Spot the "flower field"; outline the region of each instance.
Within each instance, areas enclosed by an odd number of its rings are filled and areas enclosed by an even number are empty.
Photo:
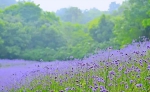
[[[82,60],[76,59],[69,61],[64,61],[44,62],[24,61],[23,60],[19,61],[19,60],[14,61],[8,60],[1,60],[0,63],[0,92],[150,92],[150,44],[149,40],[144,42],[137,43],[133,43],[120,50],[114,50],[111,48],[106,49],[108,50],[101,50],[99,51],[95,54],[88,57],[86,57]],[[8,65],[9,62],[11,62],[11,65]],[[7,62],[6,64],[3,62]]]

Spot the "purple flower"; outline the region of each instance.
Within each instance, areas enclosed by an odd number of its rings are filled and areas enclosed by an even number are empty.
[[[93,88],[97,89],[100,87],[96,86]]]
[[[100,88],[100,92],[108,92],[108,91],[105,87],[101,85]]]
[[[101,92],[110,92],[108,90],[104,89],[102,90],[99,91]]]
[[[104,86],[100,86],[101,91],[102,90],[106,88]]]
[[[68,89],[70,88],[65,88],[66,91],[70,90]]]
[[[105,82],[103,78],[97,78],[98,82]]]
[[[133,83],[133,80],[130,80],[130,83]]]
[[[150,49],[150,46],[147,46],[147,49]]]
[[[107,86],[112,86],[114,84],[111,83]]]
[[[94,92],[96,92],[97,88],[93,87],[92,90]]]
[[[125,85],[125,88],[128,89],[128,85]]]
[[[141,85],[143,84],[136,84],[136,88],[137,86],[138,88],[143,86]]]
[[[90,86],[88,87],[92,89],[94,87]]]
[[[150,70],[150,65],[148,65],[147,69]]]
[[[142,71],[137,67],[136,67],[134,71],[135,71],[139,73]]]
[[[140,78],[140,75],[137,75],[137,78]]]
[[[114,71],[110,71],[109,74],[111,75],[115,75],[115,72]]]
[[[122,67],[119,67],[118,70],[121,71],[122,69]]]

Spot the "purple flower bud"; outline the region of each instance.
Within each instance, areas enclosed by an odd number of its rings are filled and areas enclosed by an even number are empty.
[[[94,92],[96,92],[97,88],[93,87],[92,90]]]
[[[137,78],[140,78],[140,75],[137,75]]]
[[[98,89],[100,87],[96,86],[95,85],[95,89]]]
[[[128,89],[128,85],[125,85],[125,88]]]

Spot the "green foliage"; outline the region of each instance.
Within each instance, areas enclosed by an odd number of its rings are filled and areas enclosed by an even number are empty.
[[[67,22],[78,23],[80,22],[82,15],[82,11],[76,7],[72,7],[68,8],[63,8],[57,11],[56,14],[61,17],[61,19]]]
[[[94,40],[95,40],[99,42],[103,42],[108,41],[113,37],[113,32],[112,34],[113,31],[114,23],[109,19],[110,18],[105,15],[102,15],[99,20],[97,24],[96,23],[97,21],[91,23],[90,25],[96,25],[94,24],[98,25],[94,27],[95,26],[90,26],[89,28],[90,34]]]
[[[116,49],[120,48],[127,44],[131,43],[135,39],[140,40],[139,37],[144,36],[150,39],[150,13],[149,9],[150,5],[150,2],[146,1],[138,0],[127,0],[129,1],[124,1],[122,5],[118,8],[117,3],[111,3],[109,11],[106,12],[102,11],[97,10],[99,9],[94,8],[87,10],[83,11],[76,7],[63,8],[57,11],[55,16],[55,12],[48,12],[44,11],[37,5],[32,2],[27,2],[23,1],[11,6],[7,7],[2,10],[0,8],[0,52],[3,54],[0,54],[0,58],[17,59],[38,60],[42,58],[45,61],[49,61],[58,59],[59,60],[63,60],[68,57],[72,56],[76,58],[82,58],[90,53],[94,53],[95,50],[100,49],[105,49],[111,46]],[[112,7],[114,5],[117,7]]]
[[[140,0],[128,0],[130,1],[125,1],[123,5],[124,5],[123,14],[124,15],[119,16],[116,19],[115,25],[114,32],[116,35],[116,39],[118,43],[122,46],[125,46],[123,45],[131,43],[133,39],[137,39],[142,36],[146,36],[148,38],[150,37],[149,34],[149,26],[147,26],[148,20],[145,20],[150,17],[147,14],[147,13],[149,10],[150,5],[148,1],[144,1],[144,2]]]
[[[0,29],[1,33],[0,35],[1,49],[2,47],[1,52],[5,52],[1,55],[0,54],[0,58],[19,59],[19,58],[35,60],[39,60],[40,58],[44,58],[44,60],[54,60],[53,58],[57,59],[56,58],[58,57],[51,57],[47,58],[48,56],[44,54],[43,53],[47,53],[49,50],[52,55],[51,49],[55,49],[55,50],[60,47],[65,45],[64,41],[60,32],[60,31],[59,27],[56,26],[60,24],[59,22],[59,18],[55,16],[55,14],[54,13],[46,12],[43,13],[39,7],[33,3],[29,2],[20,2],[16,5],[13,5],[9,7],[4,10],[4,13],[0,14],[1,18],[2,18],[0,21]],[[50,50],[44,49],[46,48],[50,48]],[[39,55],[38,53],[39,52],[43,52],[41,53]],[[33,53],[37,53],[37,54],[33,54]]]
[[[60,19],[64,21],[65,22],[78,23],[85,24],[97,17],[98,17],[104,12],[102,12],[95,8],[90,8],[92,9],[82,11],[76,7],[71,7],[67,8],[62,8],[59,10],[57,10],[56,15],[60,17]]]
[[[66,23],[60,22],[59,18],[55,16],[56,15],[52,12],[46,12],[42,11],[39,7],[32,2],[19,2],[19,3],[6,8],[0,15],[2,19],[1,19],[0,23],[1,33],[0,38],[1,36],[1,52],[4,52],[3,53],[0,57],[0,58],[17,59],[36,60],[40,60],[41,58],[45,61],[50,61],[58,59],[59,60],[63,60],[67,58],[68,57],[73,56],[77,58],[82,58],[86,54],[91,52],[94,51],[94,46],[89,45],[89,43],[94,44],[92,39],[89,35],[87,29],[85,25]],[[71,8],[71,10],[75,11],[78,9],[74,8]],[[81,44],[84,43],[84,45]]]
[[[33,21],[37,20],[40,16],[42,10],[39,8],[39,5],[35,5],[34,3],[30,2],[19,2],[18,5],[13,5],[7,8],[6,8],[4,13],[7,14],[16,15],[20,15],[24,20],[24,21],[28,22],[29,21]]]
[[[83,16],[81,20],[81,23],[85,24],[86,23],[87,23],[96,18],[102,15],[104,12],[101,11],[95,8],[90,8],[92,9],[86,10],[83,11],[83,15],[81,16]]]
[[[25,21],[33,21],[37,20],[40,16],[41,12],[41,8],[40,10],[39,5],[34,5],[36,4],[29,2],[27,2],[23,4],[21,3],[19,3],[19,7],[20,7],[18,11],[19,11],[20,16],[22,16]]]

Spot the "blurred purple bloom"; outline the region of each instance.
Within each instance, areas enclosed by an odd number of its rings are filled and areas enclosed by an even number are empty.
[[[114,71],[110,71],[109,74],[111,75],[115,75],[115,72]]]
[[[130,80],[130,83],[133,83],[133,80]]]
[[[125,88],[128,89],[128,85],[125,85]]]
[[[100,92],[110,92],[106,89],[102,89],[104,90],[100,90]]]
[[[105,87],[101,85],[100,88],[101,90],[105,89]]]
[[[70,88],[65,88],[66,91],[70,90],[68,89]]]
[[[147,46],[147,49],[150,49],[150,46]]]
[[[142,84],[136,84],[136,87],[142,87]]]
[[[105,82],[103,78],[97,78],[98,82],[103,82],[104,83]]]
[[[122,67],[119,67],[118,70],[121,71],[122,69]]]
[[[148,65],[147,69],[150,70],[150,65]]]

